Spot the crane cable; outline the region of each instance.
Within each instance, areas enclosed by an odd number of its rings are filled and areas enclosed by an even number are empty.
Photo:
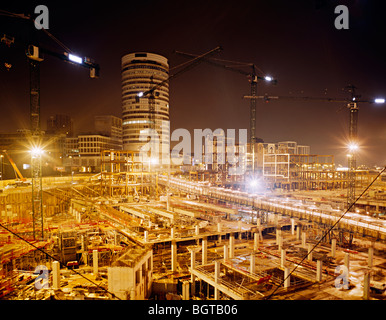
[[[328,233],[332,231],[335,227],[346,214],[367,191],[374,183],[386,170],[386,165],[378,174],[373,180],[364,190],[357,198],[346,210],[339,218],[325,233],[319,240],[305,256],[304,256],[300,262],[296,264],[294,269],[282,280],[280,284],[276,286],[275,290],[266,298],[264,299],[268,300],[272,298],[272,297],[276,292],[292,274],[303,262],[310,254],[321,242],[327,235]]]

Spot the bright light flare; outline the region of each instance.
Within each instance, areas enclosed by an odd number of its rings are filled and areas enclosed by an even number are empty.
[[[348,146],[349,151],[351,152],[358,151],[359,149],[359,148],[358,144],[354,143],[350,143]]]
[[[258,180],[254,179],[249,182],[250,187],[257,187],[258,185]]]
[[[143,97],[144,93],[142,92],[140,92],[136,95],[139,97]]]
[[[83,59],[81,57],[71,54],[68,55],[69,60],[75,63],[81,64],[83,63]]]
[[[378,104],[382,104],[385,103],[385,99],[383,98],[377,98],[373,101]]]
[[[264,79],[269,82],[273,80],[274,79],[270,76],[265,76]]]
[[[31,156],[36,157],[40,156],[44,154],[44,150],[40,147],[32,147],[30,151],[31,155]]]

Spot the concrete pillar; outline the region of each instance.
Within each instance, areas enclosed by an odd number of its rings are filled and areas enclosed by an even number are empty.
[[[290,272],[288,267],[285,267],[284,270],[284,288],[286,288],[290,287],[290,275],[289,277]]]
[[[93,271],[94,275],[97,275],[98,273],[98,250],[93,250]]]
[[[369,247],[368,250],[368,266],[369,268],[373,267],[373,259],[374,247]]]
[[[302,232],[301,236],[302,234],[302,247],[305,248],[306,248],[306,243],[307,237],[306,232]]]
[[[296,229],[296,240],[300,240],[301,238],[301,229],[299,225]]]
[[[229,256],[228,245],[224,245],[224,259],[225,261],[229,259]]]
[[[221,233],[222,231],[222,229],[221,222],[218,222],[217,225],[217,232]]]
[[[344,265],[346,266],[347,270],[347,275],[348,273],[347,277],[349,275],[350,265],[350,254],[347,252],[345,252],[344,259]]]
[[[230,259],[234,258],[234,250],[235,238],[233,234],[231,234],[229,240],[229,257]]]
[[[278,224],[278,214],[274,214],[274,225],[277,226]]]
[[[332,239],[331,244],[331,254],[332,258],[335,258],[336,254],[336,239]]]
[[[280,238],[282,234],[282,233],[281,229],[278,229],[277,227],[276,232],[276,245],[280,245]]]
[[[313,260],[313,256],[312,251],[313,246],[312,244],[308,244],[308,260],[311,261]]]
[[[217,283],[219,282],[220,274],[220,260],[216,260],[215,263],[215,272],[214,276],[215,280],[215,284],[216,284],[214,289],[214,299],[217,300],[219,299],[219,290],[217,288]]]
[[[253,252],[250,256],[250,273],[255,273],[255,255]]]
[[[322,281],[322,260],[317,260],[317,265],[316,280],[318,282]]]
[[[171,244],[171,271],[176,271],[177,267],[177,243],[176,241],[172,241]]]
[[[281,267],[285,267],[286,259],[286,250],[282,249],[281,250]]]
[[[171,229],[171,238],[174,239],[175,235],[175,230],[173,226]]]
[[[144,242],[148,242],[148,232],[146,229],[144,232]]]
[[[195,294],[195,276],[192,272],[191,274],[191,295],[194,296]],[[191,268],[192,270],[195,269],[195,262],[196,254],[194,250],[192,250],[190,251],[191,255]]]
[[[370,298],[370,283],[371,271],[369,270],[364,273],[363,291],[363,299],[365,300],[369,300]]]
[[[258,250],[259,242],[259,233],[255,232],[257,233],[254,233],[254,251],[257,251]]]
[[[135,288],[132,288],[130,292],[130,300],[136,300],[136,292]]]
[[[207,264],[207,242],[208,242],[206,237],[202,239],[202,264]]]
[[[195,235],[199,235],[199,227],[197,224],[195,227]]]
[[[56,290],[60,289],[60,263],[57,261],[53,261],[52,263],[53,281],[53,289]]]
[[[188,300],[190,299],[189,292],[189,283],[188,281],[184,281],[182,284],[182,300]]]
[[[291,234],[294,235],[295,235],[295,219],[293,218],[291,218]]]

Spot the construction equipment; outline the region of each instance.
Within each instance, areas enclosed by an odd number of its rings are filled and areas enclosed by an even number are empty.
[[[63,53],[55,52],[43,47],[36,43],[24,43],[14,40],[16,39],[5,34],[0,41],[8,47],[12,46],[24,49],[29,62],[30,78],[30,126],[31,134],[29,138],[31,146],[31,165],[32,187],[32,198],[33,232],[35,240],[39,237],[44,239],[43,218],[42,187],[42,141],[40,123],[40,64],[44,59],[44,53],[57,58],[66,62],[73,63],[89,69],[91,78],[98,78],[99,74],[99,65],[89,58],[82,58],[74,55],[72,51],[65,46],[50,33],[43,28],[41,30],[45,33],[65,50]],[[14,18],[20,18],[25,20],[29,20],[31,33],[36,32],[34,27],[35,21],[31,16],[27,16],[23,14],[16,14],[2,10],[2,15],[7,15]]]
[[[20,182],[25,182],[26,180],[21,173],[16,164],[10,156],[6,150],[3,150],[3,152],[7,157],[11,165],[15,172],[16,178],[18,178]]]
[[[312,97],[288,96],[270,96],[266,95],[262,96],[244,96],[244,98],[256,100],[257,99],[261,99],[268,103],[272,100],[279,100],[306,101],[313,101],[334,102],[345,103],[349,111],[349,142],[348,147],[349,151],[348,158],[348,176],[347,199],[347,208],[351,208],[355,200],[355,184],[356,178],[355,174],[356,170],[356,155],[359,148],[358,141],[358,112],[359,110],[358,103],[376,103],[378,104],[385,103],[385,100],[380,98],[372,100],[361,100],[359,95],[356,94],[356,87],[351,84],[344,88],[351,94],[349,98]]]
[[[252,63],[248,63],[218,59],[209,59],[205,58],[204,61],[209,64],[218,67],[241,74],[247,76],[250,83],[251,89],[250,114],[250,142],[252,158],[252,172],[254,175],[255,169],[255,143],[257,142],[256,133],[256,98],[254,98],[257,93],[257,81],[262,80],[276,84],[278,80],[276,80],[271,77],[266,75],[262,76],[257,75],[256,70],[257,69],[256,65]],[[178,54],[187,57],[197,57],[199,56],[189,53],[174,51]],[[250,71],[246,71],[245,68],[250,68]],[[261,70],[258,71],[262,74],[264,73]]]

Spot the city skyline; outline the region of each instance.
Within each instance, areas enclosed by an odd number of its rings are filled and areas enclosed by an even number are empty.
[[[107,114],[122,116],[120,58],[127,53],[141,51],[159,53],[169,59],[170,70],[187,60],[173,53],[174,50],[200,54],[220,45],[225,49],[216,58],[253,63],[266,74],[271,75],[279,81],[277,85],[258,83],[258,94],[335,97],[348,97],[341,89],[351,83],[358,87],[358,93],[369,100],[386,94],[383,75],[386,65],[383,58],[385,49],[375,46],[384,26],[376,5],[363,2],[311,1],[298,1],[290,5],[280,0],[269,4],[258,1],[224,2],[198,2],[192,6],[174,1],[159,2],[145,1],[140,3],[127,3],[106,7],[98,4],[90,8],[83,2],[76,9],[51,3],[46,4],[50,11],[50,32],[78,54],[91,57],[101,66],[101,77],[97,80],[89,79],[87,70],[63,63],[47,56],[41,67],[41,98],[42,128],[48,117],[54,114],[68,114],[74,119],[77,132],[81,128],[88,129],[89,116]],[[170,112],[171,130],[177,128],[196,129],[215,128],[234,129],[249,128],[249,101],[241,98],[251,93],[247,77],[203,63],[170,82]],[[345,164],[348,123],[348,110],[340,103],[274,101],[266,104],[260,100],[257,104],[257,136],[267,142],[291,140],[311,146],[313,153],[335,155],[338,163]],[[23,52],[8,53],[2,48],[2,57],[12,62],[12,68],[7,72],[2,65],[1,102],[3,116],[0,120],[1,131],[6,132],[29,126],[28,66]],[[358,163],[383,165],[386,158],[386,152],[383,147],[386,141],[386,130],[384,124],[386,117],[386,107],[360,103],[359,120],[359,132],[361,151],[358,155]],[[347,4],[350,14],[349,30],[336,30],[334,9],[337,4]],[[1,16],[1,26],[16,38],[23,33],[23,21]],[[3,10],[20,13],[38,4],[33,3],[28,6],[11,5]],[[59,49],[47,36],[41,34],[41,43]]]

